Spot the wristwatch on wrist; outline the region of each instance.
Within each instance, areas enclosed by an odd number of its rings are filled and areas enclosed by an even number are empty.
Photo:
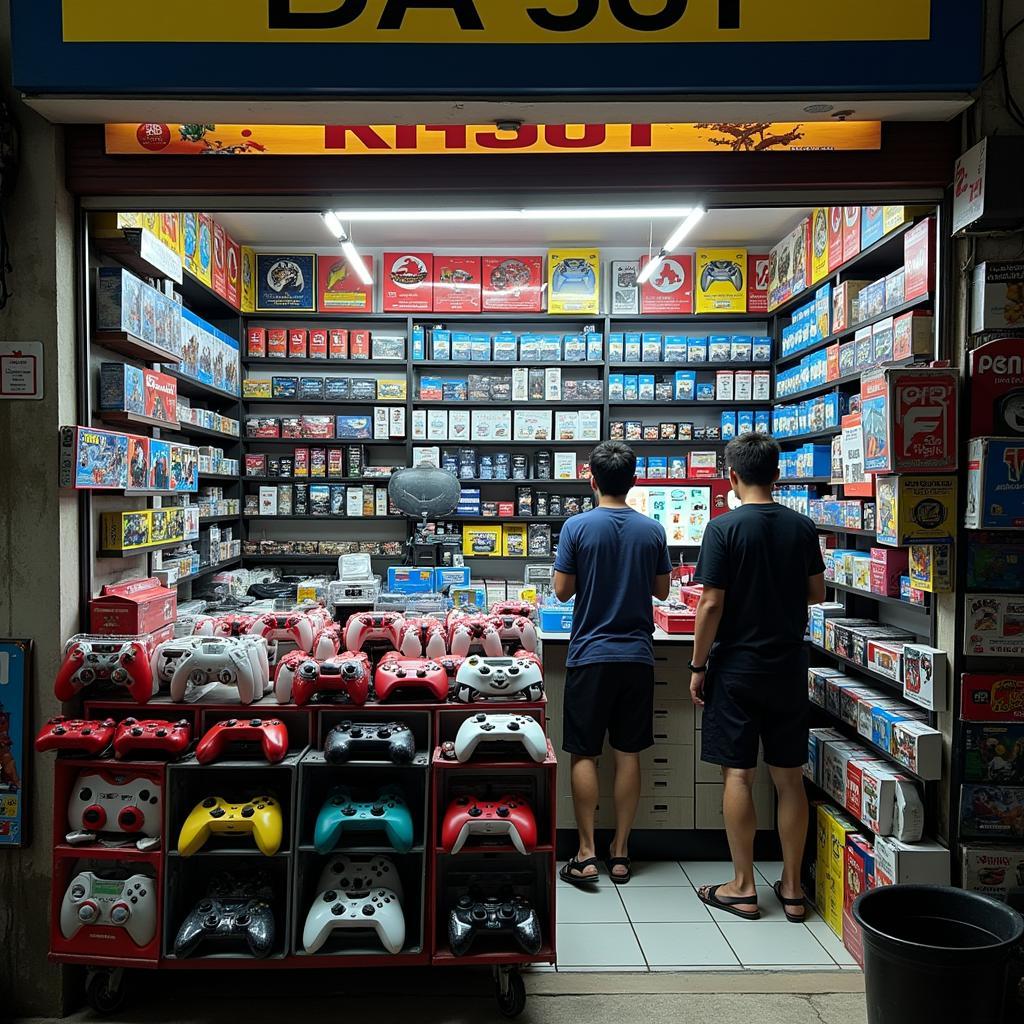
[[[691,672],[700,673],[706,672],[707,668],[707,663],[701,666],[696,666],[692,661],[687,664]]]

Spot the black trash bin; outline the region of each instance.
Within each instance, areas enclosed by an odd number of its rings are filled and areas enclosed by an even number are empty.
[[[1024,934],[1024,918],[1012,908],[988,897],[949,887],[918,885],[880,887],[863,893],[853,905],[853,916],[862,929],[868,1024],[938,1024],[945,1021],[968,1024],[1020,1024],[1020,1010],[1013,1007],[1010,964]]]

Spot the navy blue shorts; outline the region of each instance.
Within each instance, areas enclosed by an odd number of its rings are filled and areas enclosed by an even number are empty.
[[[622,662],[605,662],[567,668],[563,704],[563,751],[580,756],[597,757],[602,753],[606,734],[611,748],[626,753],[638,753],[653,746],[654,669],[652,665]]]

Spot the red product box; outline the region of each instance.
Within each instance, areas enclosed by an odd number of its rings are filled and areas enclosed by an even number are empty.
[[[230,235],[225,234],[226,260],[226,278],[225,297],[230,305],[238,309],[241,303],[241,252],[239,244],[232,239]]]
[[[246,353],[248,358],[262,358],[266,357],[268,353],[267,346],[267,330],[262,327],[250,327],[247,332],[247,342]]]
[[[309,331],[308,350],[308,358],[326,359],[328,354],[328,331],[324,329],[313,329]]]
[[[961,720],[994,723],[1024,722],[1024,675],[998,674],[962,674]]]
[[[826,380],[829,381],[837,380],[840,376],[839,365],[839,343],[827,347],[826,352]]]
[[[842,258],[844,263],[849,261],[858,255],[861,250],[861,206],[851,207],[843,207],[843,254]]]
[[[691,464],[689,474],[690,479],[699,480],[712,479],[716,479],[718,475],[717,467],[711,467],[695,466]]]
[[[388,312],[432,312],[432,300],[433,255],[429,253],[392,253],[384,253],[382,283],[383,311]]]
[[[373,284],[364,284],[344,255],[334,254],[317,254],[318,300],[319,312],[372,312]],[[372,280],[374,267],[374,256],[365,254],[362,258]]]
[[[844,897],[843,920],[843,943],[850,955],[863,967],[863,946],[861,929],[852,915],[852,905],[860,894],[875,887],[874,860],[874,851],[870,842],[861,836],[852,834],[847,836],[847,843],[844,858]]]
[[[544,258],[540,256],[484,256],[482,260],[482,308],[484,312],[540,312],[543,308]]]
[[[246,436],[250,438],[276,439],[282,436],[280,420],[274,417],[252,417],[247,420],[246,427]]]
[[[349,348],[349,332],[345,329],[330,329],[328,339],[328,354],[330,359],[347,359]]]
[[[267,459],[266,455],[258,454],[246,454],[244,463],[246,476],[265,476],[267,467]]]
[[[296,477],[305,477],[309,476],[310,462],[310,448],[298,447],[294,449],[293,460],[293,475]]]
[[[226,236],[224,228],[214,220],[213,228],[212,288],[219,295],[226,298],[227,292],[227,259]]]
[[[862,811],[863,787],[863,771],[873,765],[885,764],[875,755],[865,750],[863,756],[850,758],[846,763],[845,809],[857,820],[861,821]]]
[[[828,269],[830,273],[839,268],[843,262],[843,207],[829,207],[828,243]]]
[[[177,423],[177,385],[175,379],[165,374],[152,370],[144,369],[144,399],[146,416],[168,423]]]
[[[904,237],[904,252],[905,274],[904,301],[908,302],[934,291],[935,279],[935,218],[927,218],[907,231]]]
[[[469,256],[436,256],[434,260],[433,273],[433,308],[435,312],[480,312],[482,301],[481,272],[481,258]]]
[[[327,450],[327,476],[334,478],[345,477],[344,456],[344,450],[337,448]]]
[[[930,355],[934,348],[933,317],[929,314],[913,311],[895,318],[893,322],[893,362],[907,359],[912,355]],[[978,410],[981,405],[972,380],[972,409]],[[972,431],[971,437],[980,435]],[[978,352],[975,348],[972,357]]]
[[[1024,390],[1024,360],[1021,355],[1024,344],[1019,338],[1002,338],[979,345],[969,355],[971,400],[971,438],[990,436],[1018,436],[1022,433],[1019,415],[1012,411],[1020,408],[1020,397]]]
[[[308,334],[307,329],[295,328],[288,330],[288,357],[292,359],[300,358],[302,359],[307,358],[308,346]]]
[[[176,620],[177,594],[175,589],[163,587],[157,579],[151,577],[129,580],[103,586],[100,596],[90,599],[90,632],[106,635],[136,635],[158,631]]]
[[[693,314],[693,254],[667,256],[654,273],[641,287],[641,313]],[[649,260],[646,255],[640,258],[641,271]]]
[[[288,354],[288,328],[272,328],[267,331],[267,356],[273,358],[287,358]]]
[[[350,345],[349,358],[354,359],[368,359],[370,355],[372,338],[371,331],[367,330],[355,330],[350,332]]]
[[[515,506],[514,502],[498,502],[498,517],[511,517],[515,515]]]
[[[769,269],[770,261],[769,254],[748,254],[747,287],[747,313],[768,313]]]
[[[313,448],[309,450],[309,474],[311,478],[325,478],[327,474],[327,450],[323,448]],[[296,460],[296,465],[298,464],[298,460]]]
[[[871,589],[873,593],[896,597],[900,596],[900,576],[907,575],[909,564],[908,550],[904,548],[872,547],[870,551],[871,559]]]
[[[300,437],[320,439],[329,439],[334,437],[335,424],[333,416],[305,415],[300,418]]]

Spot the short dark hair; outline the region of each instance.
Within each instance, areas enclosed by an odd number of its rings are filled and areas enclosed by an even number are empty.
[[[769,486],[774,483],[779,466],[780,448],[777,442],[770,436],[762,433],[748,432],[738,436],[727,445],[725,452],[725,459],[727,467],[736,473],[742,483],[753,486]]]
[[[636,456],[632,449],[621,441],[605,441],[594,448],[591,454],[590,461],[591,472],[601,494],[616,497],[625,496],[632,487],[636,473]]]

